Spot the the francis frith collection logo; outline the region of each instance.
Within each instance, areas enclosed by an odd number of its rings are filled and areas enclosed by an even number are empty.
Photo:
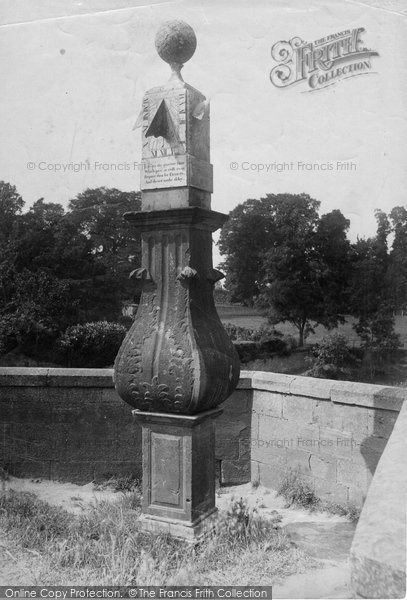
[[[360,27],[352,30],[347,30],[333,34],[309,43],[298,37],[294,37],[289,41],[279,41],[272,46],[271,53],[273,60],[279,63],[270,71],[270,80],[275,87],[284,88],[302,82],[308,85],[307,91],[313,91],[322,89],[348,78],[372,73],[372,57],[378,57],[379,53],[365,47],[362,38],[365,29]]]

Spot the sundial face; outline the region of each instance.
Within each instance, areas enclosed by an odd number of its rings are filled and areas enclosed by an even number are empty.
[[[146,95],[143,102],[143,143],[142,154],[143,158],[155,158],[169,156],[176,154],[182,154],[186,152],[186,98],[185,89],[168,91],[164,89],[162,93],[151,93]],[[157,135],[160,130],[160,125],[164,116],[172,136]],[[157,120],[159,121],[154,134],[147,135],[150,127]],[[167,112],[162,117],[159,113]],[[161,106],[164,100],[165,106]]]

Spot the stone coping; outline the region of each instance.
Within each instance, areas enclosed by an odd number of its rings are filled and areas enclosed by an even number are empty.
[[[329,401],[336,403],[399,411],[407,397],[407,388],[401,388],[348,381],[332,380],[276,373],[255,371],[242,371],[240,375],[239,387],[249,387],[248,383],[250,380],[252,389],[290,395],[300,396]]]
[[[48,368],[26,367],[0,367],[0,388],[3,387],[109,387],[113,388],[113,369],[90,369],[68,368]]]
[[[237,389],[249,389],[323,400],[341,404],[345,404],[399,411],[407,397],[407,389],[388,386],[368,384],[355,382],[331,380],[268,372],[242,370]],[[113,388],[113,369],[46,368],[18,367],[0,367],[0,387],[102,387]]]

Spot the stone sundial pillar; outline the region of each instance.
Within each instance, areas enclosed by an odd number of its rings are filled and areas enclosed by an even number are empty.
[[[212,233],[223,225],[227,216],[211,210],[212,174],[209,151],[209,104],[201,93],[183,81],[181,74],[182,64],[191,58],[196,48],[196,38],[192,28],[181,20],[163,23],[156,36],[156,48],[161,58],[170,64],[172,73],[167,83],[146,92],[138,123],[142,128],[142,170],[141,175],[142,211],[124,215],[142,234],[142,265],[132,273],[136,284],[142,285],[141,300],[136,317],[117,355],[114,372],[115,387],[122,399],[134,407],[133,416],[141,423],[143,434],[143,498],[141,522],[144,529],[191,541],[199,539],[216,512],[215,493],[214,420],[221,412],[219,406],[235,389],[239,376],[239,359],[218,317],[213,300],[214,283],[224,276],[212,266]]]

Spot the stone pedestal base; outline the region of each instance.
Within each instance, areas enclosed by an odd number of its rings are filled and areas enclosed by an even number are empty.
[[[222,409],[214,409],[191,416],[133,411],[133,415],[142,426],[143,472],[143,490],[142,513],[140,520],[143,529],[157,534],[162,533],[193,543],[198,541],[213,528],[217,510],[215,506],[215,459],[214,452],[215,444],[214,419],[221,414]]]

